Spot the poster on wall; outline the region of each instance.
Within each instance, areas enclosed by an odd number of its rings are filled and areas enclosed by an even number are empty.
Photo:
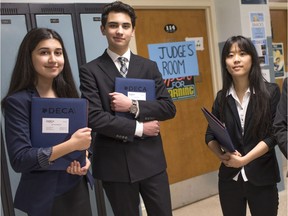
[[[269,64],[267,47],[267,41],[268,40],[264,39],[259,40],[261,39],[257,40],[252,40],[253,43],[255,47],[258,54],[259,60],[261,66],[263,65],[267,65]]]
[[[154,44],[149,44],[148,46],[149,58],[157,63],[158,68],[161,73],[165,83],[167,89],[171,96],[172,100],[181,100],[189,98],[196,98],[196,88],[193,76],[199,75],[198,63],[196,49],[195,45],[195,41],[184,41],[182,42],[177,42]]]
[[[260,12],[251,12],[250,15],[251,36],[252,41],[257,51],[259,58],[260,64],[263,65],[268,65],[269,63],[268,50],[265,27],[264,13]]]
[[[275,78],[277,78],[284,77],[285,67],[284,56],[284,52],[283,43],[272,43],[273,54],[274,72]]]
[[[179,78],[179,77],[192,76],[199,75],[198,66],[197,56],[196,52],[195,43],[194,41],[185,41],[183,42],[176,42],[156,44],[148,44],[149,58],[157,63],[157,65],[164,79]]]
[[[196,96],[196,88],[193,76],[186,76],[188,77],[173,78],[169,79],[165,79],[164,82],[168,91],[169,92],[172,99],[173,100],[181,100],[191,98],[195,98]]]

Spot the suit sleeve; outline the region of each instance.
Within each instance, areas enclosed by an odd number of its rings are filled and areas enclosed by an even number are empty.
[[[270,148],[268,149],[273,149],[277,143],[273,131],[273,124],[275,117],[277,105],[279,101],[280,97],[280,90],[277,84],[273,83],[268,83],[268,90],[270,93],[270,109],[272,120],[270,128],[270,132],[268,133],[266,138],[263,139],[263,140],[267,145]]]
[[[287,159],[287,141],[288,143],[287,136],[287,132],[288,134],[287,127],[287,78],[285,78],[283,85],[282,92],[279,103],[278,104],[274,121],[274,130],[278,145],[281,151]]]
[[[4,120],[5,118],[5,132],[6,144],[9,157],[12,168],[17,172],[27,172],[35,170],[49,165],[48,160],[51,154],[49,150],[51,148],[33,148],[31,144],[30,135],[30,106],[28,100],[22,97],[15,97],[11,96],[7,98],[5,105]]]
[[[140,112],[138,118],[139,121],[143,122],[153,120],[164,121],[173,118],[176,114],[176,108],[165,85],[163,80],[162,75],[159,70],[156,63],[152,61],[148,61],[145,65],[149,65],[148,70],[146,74],[152,73],[152,79],[155,80],[156,96],[156,101],[139,101],[139,106]]]
[[[108,78],[100,75],[102,72],[96,63],[82,66],[79,71],[80,77],[80,87],[81,93],[83,98],[86,98],[89,102],[89,107],[88,126],[91,127],[93,131],[100,135],[100,134],[114,139],[125,141],[133,141],[136,125],[136,120],[132,120],[124,117],[115,116],[114,112],[111,110],[110,103],[110,98],[109,93],[114,91],[114,82]]]

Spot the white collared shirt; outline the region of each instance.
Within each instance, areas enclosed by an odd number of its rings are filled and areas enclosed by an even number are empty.
[[[126,62],[127,68],[129,68],[129,64],[131,55],[131,52],[129,48],[128,49],[122,56],[120,56],[112,51],[108,48],[107,49],[107,53],[110,57],[114,63],[118,70],[119,72],[120,70],[121,65],[118,59],[120,57],[125,57],[128,61]],[[136,123],[135,136],[141,137],[143,136],[143,132],[144,128],[143,123],[141,122],[136,121]],[[135,118],[139,115],[140,109],[138,104],[138,111],[135,117]]]
[[[241,131],[243,137],[244,135],[244,130],[245,120],[247,109],[250,99],[251,93],[250,88],[247,89],[241,103],[236,93],[234,86],[232,85],[229,90],[227,94],[227,96],[230,95],[233,97],[236,102],[236,105],[240,121],[241,125]],[[245,182],[249,180],[248,179],[245,172],[245,167],[242,167],[241,171],[232,179],[236,181],[238,180],[238,177],[241,172],[242,177]]]
[[[112,51],[108,48],[107,49],[107,53],[110,57],[114,63],[118,70],[119,72],[120,70],[121,65],[118,59],[120,57],[125,57],[128,61],[126,63],[127,68],[129,68],[129,64],[131,55],[131,52],[129,48],[122,56],[120,56]]]

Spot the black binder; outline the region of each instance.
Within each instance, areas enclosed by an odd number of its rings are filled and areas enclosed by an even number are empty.
[[[219,143],[224,150],[230,152],[234,152],[236,151],[233,144],[229,134],[225,125],[210,112],[204,107],[201,108],[201,109],[204,114],[213,133]]]

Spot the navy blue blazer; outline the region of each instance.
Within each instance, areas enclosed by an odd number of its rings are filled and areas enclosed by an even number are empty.
[[[53,203],[54,197],[66,192],[75,186],[81,180],[82,176],[72,175],[69,174],[65,171],[37,171],[41,168],[39,164],[37,155],[38,151],[38,148],[33,148],[30,139],[30,121],[31,99],[34,96],[39,96],[36,90],[26,90],[14,94],[8,97],[5,104],[4,116],[5,122],[5,134],[7,150],[12,168],[17,172],[21,172],[21,178],[16,193],[14,201],[14,206],[19,209],[33,216],[50,216],[50,212]]]
[[[265,142],[270,149],[267,153],[251,162],[244,167],[248,180],[255,185],[270,185],[280,181],[280,177],[278,164],[274,148],[277,142],[274,136],[272,126],[273,122],[271,122],[270,129],[270,133],[266,135],[263,139],[256,138],[253,134],[253,128],[254,126],[252,117],[253,113],[252,108],[253,106],[255,94],[251,94],[251,96],[247,110],[244,129],[244,134],[242,137],[242,132],[241,125],[235,101],[231,95],[227,96],[228,100],[227,106],[224,109],[225,126],[227,127],[230,136],[235,147],[243,156],[254,148],[261,140]],[[280,91],[278,85],[274,83],[266,83],[267,88],[270,93],[270,104],[273,120],[276,112],[276,107],[280,97]],[[226,167],[222,162],[219,171],[219,179],[224,180],[231,180],[242,168],[237,168]],[[212,107],[212,112],[216,117],[220,119],[220,115],[219,111],[220,105],[219,101],[223,92],[219,91]],[[215,139],[209,125],[206,132],[205,140],[206,144]]]
[[[94,145],[92,169],[93,167],[93,175],[97,178],[106,181],[129,182],[133,182],[145,179],[166,170],[166,162],[163,149],[161,135],[155,137],[137,138],[134,136],[136,125],[136,120],[118,116],[111,110],[109,93],[114,92],[115,84],[115,78],[121,76],[113,61],[105,50],[103,55],[96,59],[80,67],[80,89],[83,97],[89,101],[89,125],[96,134]],[[176,113],[176,108],[167,90],[156,63],[150,60],[131,53],[127,78],[139,78],[155,80],[156,96],[156,101],[139,101],[140,113],[137,120],[141,122],[154,120],[163,121],[173,118]]]

